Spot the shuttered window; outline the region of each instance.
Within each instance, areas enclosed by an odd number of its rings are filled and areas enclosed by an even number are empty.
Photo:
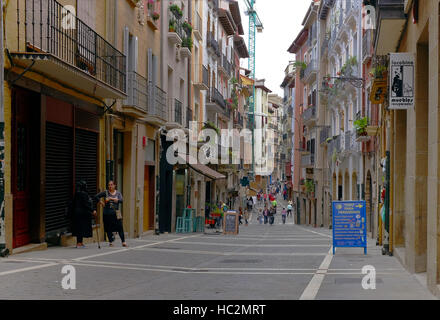
[[[73,152],[72,148],[73,140],[73,131],[71,127],[66,126],[50,122],[46,123],[46,172],[45,213],[46,236],[56,232],[68,231],[69,223],[64,214],[64,209],[67,202],[71,200],[73,189],[72,181],[73,179]]]
[[[76,129],[75,134],[75,178],[77,183],[81,179],[86,181],[88,186],[88,191],[91,196],[96,195],[98,183],[97,182],[98,169],[97,162],[98,138],[98,134],[94,132],[80,129]]]
[[[48,97],[48,110],[46,126],[46,175],[45,210],[46,238],[69,231],[70,224],[65,215],[66,205],[73,197],[75,183],[82,179],[87,182],[89,194],[92,196],[96,195],[98,187],[98,173],[99,169],[98,162],[99,116],[68,104],[60,100]],[[70,113],[76,114],[69,119],[75,119],[75,124],[58,115]]]

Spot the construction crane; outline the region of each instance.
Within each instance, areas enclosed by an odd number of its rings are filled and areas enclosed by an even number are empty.
[[[255,123],[255,92],[256,94],[255,85],[256,57],[256,32],[261,33],[263,32],[263,25],[254,7],[256,0],[244,0],[247,10],[245,13],[249,18],[249,53],[248,68],[250,71],[250,77],[253,81],[253,93],[249,100],[249,111],[250,120],[252,131],[252,172],[250,180],[254,180],[255,176],[255,139],[254,135]]]

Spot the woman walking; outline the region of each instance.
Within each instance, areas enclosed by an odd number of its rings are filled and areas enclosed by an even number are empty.
[[[72,203],[72,235],[77,237],[77,242],[76,248],[85,248],[83,241],[84,238],[89,238],[93,237],[92,224],[92,217],[96,217],[96,212],[93,208],[93,203],[90,197],[87,192],[87,183],[82,180],[77,183],[76,190]]]
[[[116,186],[113,181],[109,181],[108,186],[108,190],[102,192],[96,195],[95,198],[98,201],[103,198],[105,198],[104,208],[103,215],[104,228],[107,235],[109,242],[109,244],[112,248],[114,240],[113,232],[118,232],[122,243],[122,246],[127,247],[125,240],[125,238],[122,221],[122,217],[120,207],[123,201],[122,194],[116,190]]]

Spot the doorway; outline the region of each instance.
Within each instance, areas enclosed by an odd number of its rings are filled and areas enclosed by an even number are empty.
[[[144,232],[154,229],[154,206],[155,184],[155,167],[146,165],[144,171],[144,204],[143,227]]]
[[[13,97],[12,144],[12,175],[13,215],[13,248],[21,247],[28,244],[33,240],[39,240],[39,201],[40,155],[39,140],[40,136],[39,131],[39,121],[34,119],[40,119],[40,95],[20,88],[14,88]]]

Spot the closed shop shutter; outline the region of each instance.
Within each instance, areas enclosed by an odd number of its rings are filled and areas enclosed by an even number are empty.
[[[73,131],[71,127],[66,126],[50,122],[46,123],[46,172],[45,213],[46,235],[69,230],[69,222],[66,218],[64,212],[65,204],[72,198],[73,187],[72,183],[73,179],[73,152],[72,148],[73,140]]]
[[[94,132],[80,129],[76,129],[75,144],[75,172],[76,182],[82,179],[86,181],[88,186],[88,191],[91,197],[97,194],[98,183],[97,182],[98,168],[97,164],[98,150],[98,134]]]

